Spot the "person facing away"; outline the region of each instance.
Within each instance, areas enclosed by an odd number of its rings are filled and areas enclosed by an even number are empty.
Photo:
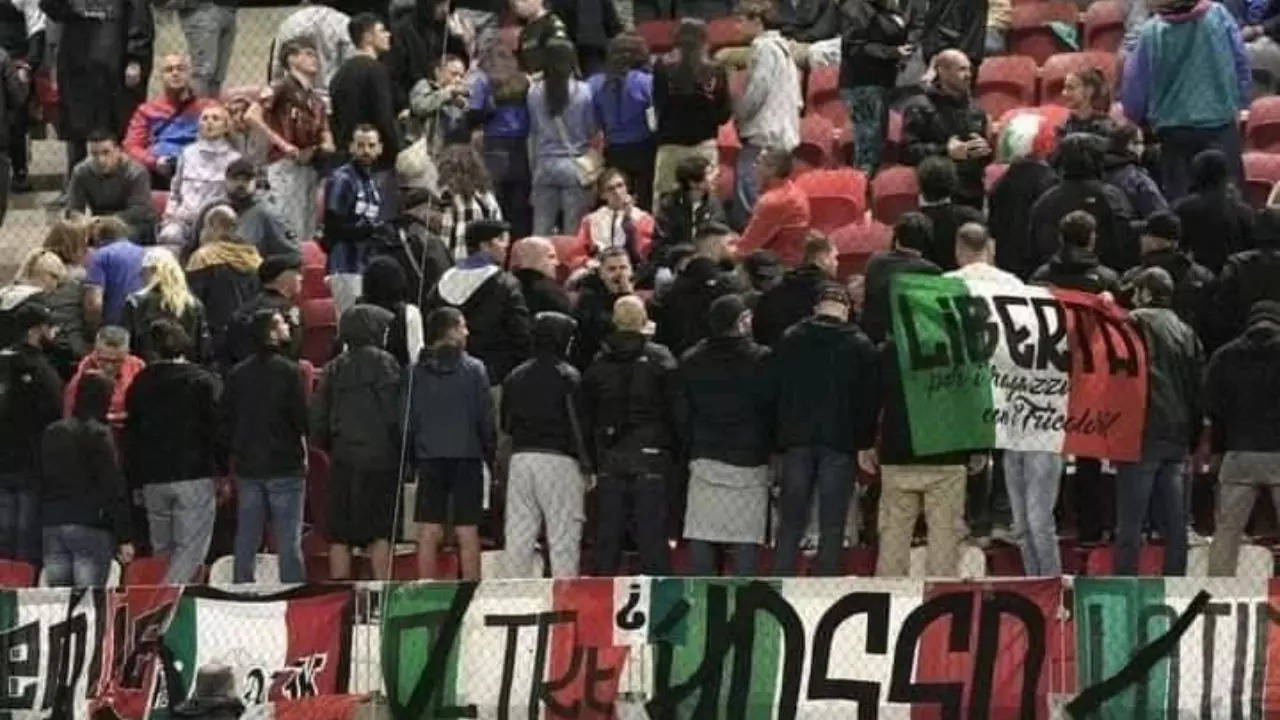
[[[120,323],[131,335],[131,351],[147,362],[155,357],[149,345],[150,336],[147,331],[157,319],[168,318],[180,322],[195,344],[191,357],[199,363],[211,358],[211,341],[203,303],[189,291],[186,278],[173,253],[161,247],[152,247],[144,255],[142,269],[143,288],[126,299]]]
[[[136,375],[127,393],[123,443],[124,468],[130,487],[141,487],[148,520],[151,551],[168,556],[165,584],[183,584],[191,581],[206,558],[212,538],[216,507],[215,478],[224,477],[227,464],[219,420],[223,400],[221,379],[213,373],[190,361],[193,342],[181,325],[170,319],[159,319],[148,330],[156,359]]]
[[[1178,216],[1169,210],[1155,212],[1145,221],[1139,239],[1141,253],[1140,264],[1124,274],[1121,279],[1122,287],[1129,289],[1137,275],[1149,267],[1159,267],[1168,272],[1174,283],[1173,309],[1183,321],[1193,328],[1204,343],[1214,348],[1219,344],[1213,334],[1211,301],[1216,277],[1208,269],[1196,262],[1180,248],[1180,240],[1183,236],[1181,223]]]
[[[426,348],[406,378],[408,436],[419,477],[414,518],[419,525],[417,559],[419,578],[437,578],[437,555],[446,524],[452,524],[458,540],[461,577],[465,580],[480,579],[480,544],[478,526],[482,518],[486,467],[492,468],[496,454],[497,434],[489,388],[491,382],[483,362],[466,352],[468,328],[464,315],[457,308],[441,307],[429,313],[425,326]]]
[[[679,274],[654,303],[653,315],[657,326],[654,340],[676,354],[681,354],[710,334],[708,310],[714,300],[727,294],[736,294],[746,290],[733,267],[732,252],[733,232],[723,225],[709,224],[699,229],[696,236],[694,256],[684,265]]]
[[[534,316],[534,355],[511,372],[504,381],[499,424],[512,438],[513,454],[511,458],[505,508],[505,547],[510,577],[536,577],[536,540],[544,523],[548,542],[552,577],[578,576],[583,525],[585,521],[584,498],[590,469],[581,422],[580,374],[566,359],[577,324],[564,313],[549,311]]]
[[[42,466],[39,490],[45,584],[51,587],[98,587],[106,583],[113,554],[126,564],[133,556],[127,493],[118,462],[111,430],[106,423],[106,412],[112,392],[111,381],[97,375],[88,375],[79,385],[73,417],[55,422],[45,429],[41,441]]]
[[[227,204],[210,208],[205,219],[204,228],[205,232],[199,246],[186,262],[186,277],[190,292],[204,307],[210,339],[210,359],[225,357],[228,330],[236,311],[259,291],[258,270],[262,263],[262,258],[256,247],[236,234],[237,217],[234,210]]]
[[[955,254],[956,232],[961,225],[972,222],[981,223],[985,221],[981,211],[966,205],[953,203],[953,198],[958,182],[953,161],[946,157],[932,156],[921,161],[916,170],[920,194],[919,211],[929,218],[932,224],[932,242],[923,256],[945,271],[957,269]]]
[[[352,18],[348,26],[348,31],[355,49],[351,57],[344,62],[332,79],[329,85],[332,109],[334,142],[337,147],[346,147],[350,144],[355,126],[370,125],[376,128],[383,141],[383,149],[378,165],[389,168],[393,165],[399,146],[391,80],[387,67],[378,58],[388,53],[391,47],[391,35],[382,19],[372,13],[360,13]]]
[[[1219,276],[1214,298],[1214,307],[1220,315],[1216,320],[1220,337],[1234,337],[1244,329],[1243,320],[1255,303],[1261,300],[1280,300],[1280,286],[1274,281],[1280,274],[1280,207],[1268,207],[1258,212],[1253,234],[1255,248],[1235,253],[1228,257]]]
[[[268,511],[275,537],[280,583],[306,582],[301,552],[301,532],[305,467],[304,442],[307,432],[306,398],[298,365],[282,353],[290,338],[290,328],[280,312],[266,308],[254,314],[250,329],[257,348],[252,356],[235,366],[227,376],[223,412],[224,436],[228,438],[237,491],[237,510],[233,576],[236,583],[254,582],[256,553],[261,544]]]
[[[1206,150],[1196,155],[1190,166],[1190,193],[1174,202],[1172,208],[1181,220],[1187,242],[1187,248],[1195,259],[1214,273],[1220,273],[1229,255],[1253,248],[1254,211],[1240,196],[1239,188],[1230,180],[1227,159],[1220,150]]]
[[[786,272],[779,284],[763,293],[757,303],[752,318],[752,327],[755,340],[762,345],[774,347],[788,328],[811,314],[821,290],[828,284],[836,280],[838,269],[838,256],[836,248],[827,237],[817,233],[812,233],[805,239],[803,261],[799,266]]]
[[[855,477],[855,455],[873,446],[879,405],[879,370],[875,346],[849,318],[852,302],[845,288],[833,283],[823,287],[814,306],[813,315],[788,329],[775,348],[775,374],[778,385],[777,444],[784,452],[779,509],[778,543],[774,563],[775,573],[793,575],[815,495],[818,501],[819,540],[815,571],[828,575],[837,574],[841,565],[843,543],[848,529],[856,540],[857,528],[845,528]]]
[[[1220,464],[1218,501],[1215,514],[1215,534],[1209,550],[1209,576],[1232,576],[1236,574],[1239,545],[1258,493],[1269,491],[1273,502],[1280,506],[1280,405],[1275,400],[1280,393],[1280,303],[1272,300],[1262,300],[1251,305],[1242,332],[1214,353],[1206,369],[1203,396],[1210,433],[1210,447],[1216,464]]]
[[[1148,377],[1146,405],[1140,460],[1117,463],[1116,494],[1117,541],[1114,569],[1116,575],[1137,575],[1139,546],[1143,524],[1149,516],[1165,542],[1163,575],[1185,575],[1187,558],[1187,528],[1182,469],[1202,429],[1201,383],[1203,366],[1203,348],[1194,331],[1179,319],[1173,308],[1174,282],[1166,271],[1154,266],[1143,271],[1134,279],[1134,309],[1129,315],[1145,341]]]
[[[770,350],[751,340],[751,316],[744,301],[736,294],[717,298],[708,308],[710,336],[696,344],[682,356],[679,371],[679,398],[676,408],[690,473],[683,533],[690,542],[691,570],[696,576],[718,575],[717,550],[723,549],[733,556],[734,574],[748,576],[757,574],[757,554],[765,539],[769,493],[768,465],[774,437],[776,391],[772,378]]]
[[[582,376],[583,433],[591,453],[593,467],[597,468],[597,531],[594,574],[602,576],[616,575],[620,567],[623,535],[630,527],[641,558],[644,575],[663,575],[669,571],[666,525],[670,508],[670,495],[666,487],[675,448],[673,408],[676,362],[669,349],[648,339],[644,332],[649,322],[642,300],[630,295],[618,299],[613,308],[613,332],[606,337],[602,351]]]
[[[894,226],[891,250],[875,253],[867,263],[865,286],[865,302],[862,315],[862,326],[868,337],[875,343],[881,342],[891,333],[890,288],[893,277],[901,273],[941,274],[941,269],[923,256],[923,251],[929,247],[932,240],[932,224],[928,217],[917,211],[903,214]]]
[[[1076,210],[1065,215],[1057,224],[1060,241],[1060,250],[1034,272],[1030,279],[1031,283],[1098,294],[1108,292],[1115,296],[1120,292],[1119,275],[1111,268],[1101,264],[1095,250],[1098,240],[1098,224],[1093,215],[1083,210]]]
[[[310,410],[310,436],[314,444],[331,455],[326,537],[330,540],[329,557],[331,579],[352,579],[351,547],[365,548],[375,579],[390,579],[390,541],[395,537],[396,511],[399,490],[401,365],[393,356],[381,347],[393,317],[391,312],[375,305],[357,304],[343,314],[339,322],[339,340],[345,346],[341,354],[325,365]]]

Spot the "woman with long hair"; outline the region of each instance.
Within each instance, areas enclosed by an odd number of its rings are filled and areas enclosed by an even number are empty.
[[[1112,100],[1111,88],[1102,70],[1092,67],[1076,73],[1066,75],[1061,96],[1063,104],[1070,112],[1070,116],[1058,129],[1059,140],[1073,133],[1089,133],[1108,139],[1113,128],[1113,123],[1109,116]]]
[[[193,359],[202,362],[209,358],[210,340],[203,304],[189,289],[183,270],[172,253],[164,248],[154,247],[147,250],[142,263],[143,288],[127,298],[122,315],[121,324],[130,334],[130,351],[151,363],[156,357],[149,345],[150,327],[156,320],[167,318],[180,324],[194,343]]]
[[[649,62],[649,49],[643,37],[631,31],[618,34],[609,44],[603,72],[590,76],[588,83],[591,88],[596,117],[604,133],[606,164],[623,172],[629,178],[636,193],[636,205],[646,211],[651,210],[653,170],[656,148],[649,123],[653,99],[653,77]]]
[[[438,160],[440,194],[430,225],[444,241],[455,261],[460,261],[467,256],[465,237],[467,226],[473,221],[487,219],[504,220],[500,205],[491,189],[490,178],[480,157],[470,145],[461,144],[446,146]]]
[[[222,104],[212,103],[201,110],[197,140],[181,150],[171,182],[170,193],[157,238],[158,243],[179,253],[186,244],[201,208],[223,193],[227,167],[241,156],[228,139],[231,123],[229,111]]]
[[[657,119],[656,141],[657,147],[654,168],[653,197],[660,197],[663,193],[676,189],[675,168],[684,157],[696,154],[707,158],[711,165],[718,165],[718,153],[716,143],[719,127],[730,119],[731,109],[728,75],[724,67],[710,59],[708,52],[706,22],[685,17],[678,26],[675,37],[676,48],[669,57],[655,64],[653,82],[653,104]]]
[[[504,218],[511,224],[513,236],[524,237],[532,232],[532,209],[529,201],[531,178],[528,154],[528,140],[530,124],[527,103],[529,79],[520,69],[514,52],[500,43],[495,43],[479,64],[479,69],[470,79],[469,108],[472,127],[482,127],[483,159]]]
[[[537,235],[569,234],[576,230],[587,207],[589,195],[587,186],[596,179],[583,174],[579,161],[587,156],[589,142],[595,136],[597,129],[589,86],[575,77],[576,53],[573,44],[566,39],[552,39],[546,46],[543,78],[531,87],[527,102],[530,115],[533,158],[532,202],[534,215],[533,232]]]
[[[55,366],[59,371],[69,373],[81,357],[88,352],[92,338],[87,335],[85,315],[85,281],[89,242],[89,228],[85,223],[71,220],[59,220],[49,230],[41,247],[57,256],[62,262],[65,272],[56,288],[46,293],[45,302],[53,313],[55,325],[60,329],[55,342],[59,348],[65,348],[67,354],[65,367],[62,362],[63,358],[55,358]]]

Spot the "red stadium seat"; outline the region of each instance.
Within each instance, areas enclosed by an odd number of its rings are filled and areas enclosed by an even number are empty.
[[[797,176],[795,183],[810,198],[811,228],[829,233],[843,226],[862,220],[866,211],[867,180],[861,172],[849,168],[810,171]]]
[[[1108,52],[1080,52],[1076,53],[1058,53],[1049,58],[1040,70],[1041,82],[1040,101],[1041,105],[1059,104],[1063,86],[1067,75],[1093,68],[1100,70],[1110,85],[1114,88],[1116,65],[1115,55]]]
[[[317,298],[331,298],[331,292],[325,280],[326,272],[324,265],[302,265],[302,282],[301,299],[305,300]]]
[[[750,44],[750,39],[745,36],[738,18],[730,16],[711,19],[707,25],[708,48],[712,52],[725,47],[745,46]]]
[[[1034,60],[1026,56],[1008,55],[987,58],[981,63],[976,84],[977,102],[990,118],[997,118],[1010,109],[1017,107],[1035,104],[1036,97],[1037,67]]]
[[[830,239],[837,249],[838,257],[838,277],[842,282],[847,281],[850,276],[863,273],[870,258],[874,253],[890,249],[892,231],[890,227],[876,220],[862,220],[843,226],[830,234]]]
[[[829,66],[820,66],[810,70],[805,99],[805,113],[822,115],[836,127],[851,127],[851,120],[847,109],[839,95],[838,79],[839,67]]]
[[[1013,21],[1008,34],[1008,53],[1013,54],[1031,56],[1041,66],[1052,55],[1066,49],[1049,24],[1054,23],[1063,23],[1074,26],[1078,23],[1079,9],[1073,2],[1050,0],[1052,1],[1015,5]]]
[[[888,124],[882,156],[882,165],[886,166],[894,164],[900,156],[903,145],[903,116],[901,112],[895,109],[890,109],[888,116]]]
[[[121,584],[126,587],[137,586],[151,586],[164,585],[169,562],[168,555],[155,555],[146,557],[138,557],[124,566],[121,580]],[[202,582],[205,569],[205,565],[199,565],[189,580],[193,585]]]
[[[310,361],[317,366],[322,366],[329,359],[337,329],[337,317],[334,301],[330,298],[315,298],[302,301],[300,306],[302,323],[302,357]]]
[[[717,196],[723,203],[727,203],[731,200],[736,177],[736,165],[727,164],[722,160],[717,169],[716,188],[716,192]]]
[[[827,167],[831,162],[831,158],[834,147],[835,130],[832,124],[824,117],[810,114],[801,118],[800,129],[801,141],[794,154],[803,169],[815,169]]]
[[[302,262],[303,266],[318,266],[322,268],[326,266],[327,260],[327,255],[319,243],[314,240],[309,239],[301,243],[301,248]]]
[[[1249,112],[1249,116],[1246,133],[1246,140],[1248,149],[1266,152],[1280,152],[1280,96],[1269,96],[1256,99],[1252,102]]]
[[[156,218],[162,218],[166,210],[169,196],[168,191],[151,191],[151,205]]]
[[[738,153],[742,146],[732,119],[718,127],[717,146],[720,164],[726,164],[735,165]]]
[[[570,274],[583,266],[588,261],[588,255],[586,250],[578,240],[577,235],[556,235],[549,238],[555,248],[559,263],[558,274],[560,282],[564,281]]]
[[[874,218],[892,226],[903,213],[916,209],[918,205],[918,185],[914,167],[897,166],[881,169],[871,181],[872,207]]]
[[[1110,546],[1094,547],[1088,554],[1085,571],[1085,575],[1093,577],[1114,575],[1114,548]],[[1164,552],[1164,546],[1145,544],[1140,547],[1138,562],[1138,576],[1153,577],[1162,575],[1162,571]]]
[[[992,163],[985,168],[984,173],[984,189],[989,195],[995,185],[1008,169],[1008,165],[1003,163]]]
[[[1269,196],[1276,183],[1280,181],[1280,154],[1257,152],[1246,152],[1243,156],[1243,160],[1247,200],[1256,208],[1264,207]]]
[[[672,20],[651,20],[636,24],[636,32],[644,38],[651,54],[662,54],[671,51],[674,47],[674,40],[676,21]]]
[[[16,589],[33,587],[36,579],[36,571],[34,566],[24,562],[13,560],[0,560],[0,588],[7,589]]]
[[[1120,3],[1115,0],[1095,0],[1085,11],[1083,21],[1083,48],[1114,53],[1120,49],[1124,35],[1124,15]]]

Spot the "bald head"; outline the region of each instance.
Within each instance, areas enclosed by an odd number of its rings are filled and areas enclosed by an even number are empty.
[[[983,225],[975,222],[963,224],[957,231],[955,242],[955,255],[958,266],[962,267],[976,263],[984,263],[991,264],[994,259],[994,243]]]
[[[612,319],[614,328],[619,331],[626,332],[642,332],[649,321],[643,301],[636,295],[627,295],[618,299],[614,304]]]
[[[941,52],[934,58],[934,66],[936,70],[938,87],[946,94],[955,97],[963,97],[968,95],[971,89],[972,73],[971,62],[964,53],[956,49],[949,49]]]
[[[511,270],[528,269],[535,270],[550,278],[555,279],[558,261],[554,245],[548,239],[541,237],[528,237],[517,241],[511,250]]]
[[[190,69],[191,65],[189,57],[182,53],[169,53],[162,57],[159,67],[162,83],[166,92],[175,96],[181,96],[190,90]]]

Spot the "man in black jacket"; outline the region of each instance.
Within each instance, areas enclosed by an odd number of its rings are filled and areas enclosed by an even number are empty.
[[[578,576],[584,509],[585,478],[582,469],[590,466],[578,411],[580,375],[566,360],[576,324],[569,316],[558,312],[541,312],[534,319],[534,357],[520,365],[504,381],[499,418],[501,427],[511,436],[513,447],[505,507],[505,545],[509,577],[539,577],[534,559],[539,531],[545,522],[552,577]]]
[[[612,321],[613,308],[618,299],[632,294],[634,290],[632,268],[624,248],[610,248],[601,254],[599,267],[592,273],[584,277],[579,288],[579,293],[574,309],[574,317],[578,324],[578,333],[572,356],[573,365],[585,372],[600,350],[605,337],[613,330]]]
[[[366,548],[375,579],[390,579],[390,543],[394,536],[399,485],[401,367],[395,356],[381,348],[394,316],[390,311],[374,305],[357,304],[343,314],[339,323],[339,340],[346,346],[343,352],[324,367],[311,409],[310,426],[313,442],[331,455],[325,535],[330,542],[329,558],[331,580],[351,579],[351,546]]]
[[[45,347],[53,341],[55,333],[51,311],[41,303],[29,300],[14,310],[13,327],[20,335],[19,342],[0,351],[0,558],[38,562],[42,554],[36,491],[40,474],[40,442],[44,428],[60,418],[62,382],[45,355]]]
[[[862,326],[872,342],[881,343],[891,332],[889,297],[890,285],[894,276],[901,273],[941,274],[940,268],[923,257],[923,252],[932,241],[932,223],[920,212],[909,212],[900,217],[894,228],[892,249],[877,253],[870,258],[866,269],[865,292],[865,304],[862,317]]]
[[[1161,268],[1147,268],[1134,279],[1136,309],[1129,315],[1145,340],[1148,368],[1146,411],[1140,461],[1117,463],[1116,494],[1117,538],[1114,571],[1116,575],[1137,575],[1141,530],[1149,512],[1165,543],[1163,576],[1185,575],[1187,556],[1187,528],[1182,469],[1202,427],[1201,380],[1203,349],[1193,330],[1178,318],[1172,307],[1174,286],[1171,276]]]
[[[1098,224],[1093,215],[1078,209],[1064,216],[1058,224],[1061,249],[1033,273],[1029,282],[1039,284],[1097,294],[1108,292],[1117,297],[1121,291],[1118,274],[1110,268],[1101,264],[1094,250],[1098,237]]]
[[[1126,272],[1121,279],[1121,285],[1128,292],[1139,273],[1150,267],[1159,267],[1169,273],[1174,283],[1173,309],[1184,322],[1194,329],[1203,342],[1210,344],[1210,304],[1214,281],[1213,273],[1193,259],[1179,247],[1182,230],[1182,224],[1177,214],[1167,210],[1160,210],[1150,215],[1145,222],[1139,241],[1141,253],[1140,264]]]
[[[957,48],[976,69],[982,63],[985,50],[985,38],[988,4],[987,0],[931,0],[927,5],[922,24],[923,32],[919,40],[926,64],[936,56],[941,60],[948,48]]]
[[[716,554],[718,546],[732,554],[735,575],[756,576],[758,548],[764,543],[768,508],[768,459],[773,445],[776,395],[770,371],[770,352],[750,339],[750,315],[743,300],[734,294],[716,299],[709,308],[711,336],[697,344],[683,356],[679,372],[681,397],[676,407],[689,462],[689,483],[683,534],[690,541],[691,571],[695,576],[719,575]]]
[[[1217,320],[1219,337],[1234,337],[1244,329],[1243,320],[1256,302],[1263,300],[1280,300],[1280,283],[1275,282],[1280,275],[1280,208],[1270,207],[1258,212],[1253,235],[1256,249],[1239,252],[1228,257],[1219,278],[1214,304],[1220,314]]]
[[[692,244],[697,227],[714,222],[723,224],[727,221],[724,209],[715,193],[714,175],[715,165],[700,155],[689,155],[677,164],[674,174],[679,187],[654,200],[658,206],[655,216],[654,244],[650,260],[657,265],[666,262],[666,251],[677,245]]]
[[[159,358],[136,375],[126,397],[127,412],[123,438],[124,471],[131,487],[141,487],[147,512],[151,548],[154,553],[168,555],[169,563],[164,580],[168,584],[190,583],[208,553],[215,522],[215,479],[224,476],[226,465],[218,420],[222,388],[218,376],[187,360],[193,343],[181,325],[165,318],[150,327],[151,345]]]
[[[258,294],[236,310],[228,324],[223,356],[219,358],[221,365],[228,369],[251,356],[256,349],[252,334],[252,319],[260,310],[273,310],[281,313],[289,327],[290,332],[289,341],[282,350],[287,357],[296,360],[301,354],[301,314],[295,302],[301,291],[301,258],[297,255],[278,255],[265,258],[256,271],[261,288]]]
[[[555,278],[559,263],[555,249],[551,242],[542,237],[528,237],[516,242],[511,249],[511,271],[520,284],[522,293],[531,316],[535,317],[542,312],[556,312],[566,314],[571,313],[571,303],[568,295]]]
[[[584,435],[599,475],[597,489],[597,537],[595,547],[595,575],[606,576],[616,575],[621,564],[622,537],[630,523],[640,555],[644,575],[665,575],[670,570],[665,533],[670,501],[666,486],[675,446],[673,411],[673,399],[676,385],[676,361],[668,349],[647,339],[643,332],[649,321],[641,299],[629,295],[615,302],[613,321],[615,331],[608,336],[598,359],[587,369],[582,381]]]
[[[987,141],[988,120],[985,113],[971,98],[973,64],[962,51],[945,49],[935,60],[937,79],[924,93],[908,102],[903,109],[903,126],[906,163],[916,166],[928,156],[950,157],[956,164],[959,182],[955,195],[957,201],[978,208],[982,207],[984,198],[983,175],[985,166],[991,161],[992,149]]]
[[[819,293],[824,285],[835,280],[838,270],[838,255],[834,244],[823,235],[815,233],[807,238],[804,245],[802,264],[784,275],[781,283],[761,296],[754,311],[752,321],[753,332],[756,342],[769,347],[774,347],[788,327],[810,315]]]
[[[1255,303],[1249,311],[1245,331],[1215,352],[1208,364],[1203,395],[1207,417],[1211,430],[1211,448],[1215,458],[1221,460],[1215,534],[1209,552],[1209,576],[1235,576],[1239,543],[1259,491],[1269,490],[1275,506],[1280,507],[1280,406],[1275,399],[1280,396],[1280,302],[1265,300]]]
[[[253,316],[252,329],[258,352],[235,367],[227,377],[224,411],[225,435],[229,439],[236,480],[238,506],[234,553],[234,582],[254,582],[256,552],[260,545],[269,508],[279,562],[279,581],[285,583],[306,582],[301,553],[301,534],[305,467],[304,442],[307,432],[307,406],[298,365],[281,354],[289,339],[290,329],[280,312],[264,308]]]
[[[1058,164],[1063,180],[1039,198],[1031,208],[1029,230],[1033,264],[1038,266],[1050,257],[1058,247],[1058,222],[1072,211],[1085,211],[1097,221],[1097,252],[1103,264],[1119,271],[1126,270],[1137,261],[1138,254],[1131,227],[1134,214],[1127,198],[1121,190],[1102,181],[1102,147],[1096,137],[1087,133],[1069,134],[1060,144]]]
[[[956,240],[956,231],[963,225],[970,222],[983,223],[985,219],[981,211],[966,205],[953,203],[953,197],[958,181],[954,162],[947,158],[932,155],[920,162],[916,169],[921,200],[919,211],[931,220],[932,226],[932,242],[923,256],[945,272],[958,268],[955,254]]]
[[[436,67],[445,53],[467,58],[465,40],[451,31],[448,22],[449,0],[417,0],[410,17],[394,24],[390,49],[381,59],[387,66],[391,77],[394,108],[397,113],[409,107],[409,95],[414,85],[422,79],[434,77]]]
[[[712,302],[723,295],[742,292],[746,290],[734,270],[728,245],[734,234],[729,228],[718,223],[710,223],[700,227],[695,236],[695,255],[684,267],[671,285],[655,301],[654,315],[657,326],[655,341],[666,346],[676,357],[709,335],[707,312]]]
[[[776,347],[775,375],[778,385],[777,444],[785,453],[779,503],[779,528],[773,571],[785,575],[793,573],[815,493],[818,499],[819,544],[815,572],[832,576],[840,571],[848,511],[855,480],[855,453],[874,446],[878,399],[878,363],[874,345],[849,318],[852,304],[845,288],[832,284],[823,288],[814,307],[814,315],[789,329]],[[857,527],[849,529],[856,540]]]

